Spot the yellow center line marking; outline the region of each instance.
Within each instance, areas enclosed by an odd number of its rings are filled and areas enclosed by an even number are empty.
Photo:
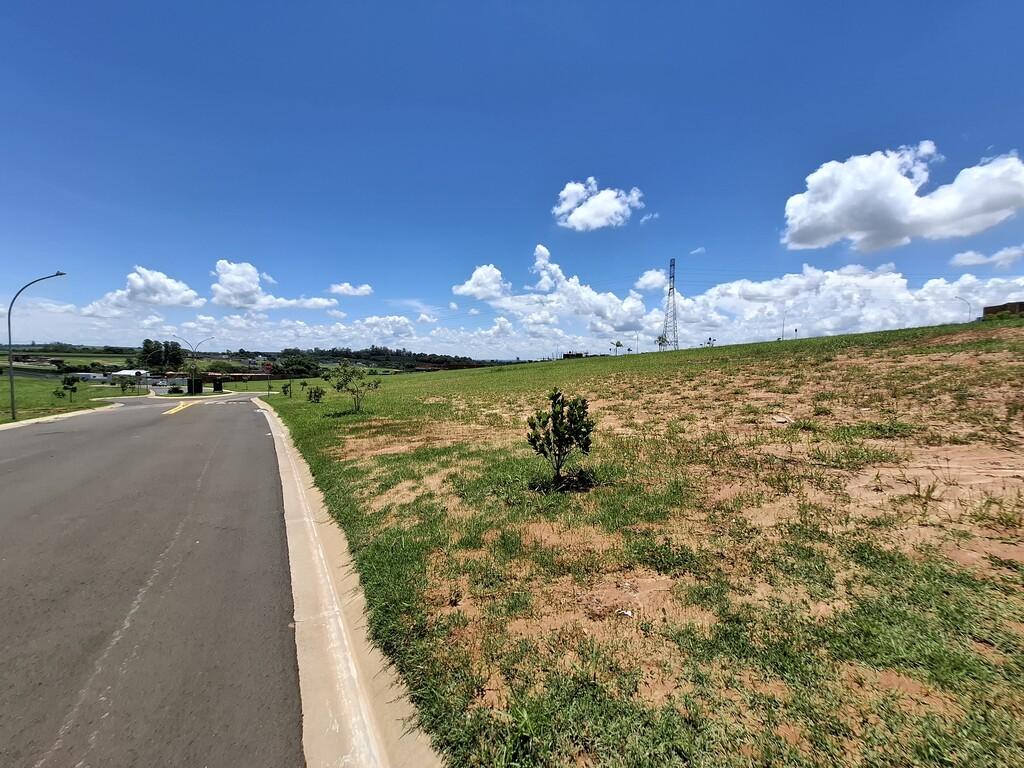
[[[187,402],[183,402],[178,404],[169,410],[165,411],[162,415],[171,415],[179,412],[191,406],[198,404],[201,401],[189,401]]]

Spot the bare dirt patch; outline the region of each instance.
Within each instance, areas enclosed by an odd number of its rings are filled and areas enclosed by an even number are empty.
[[[1024,330],[1017,328],[996,328],[982,330],[958,332],[934,337],[927,341],[926,346],[945,346],[984,340],[994,340],[1019,341],[1024,340]]]
[[[574,551],[588,551],[603,553],[620,545],[622,536],[610,534],[592,526],[568,526],[560,523],[547,521],[528,522],[521,530],[523,542],[528,546],[554,547]]]
[[[973,444],[965,446],[945,446],[913,450],[911,460],[897,467],[877,467],[864,470],[852,476],[847,486],[851,516],[865,518],[892,515],[899,520],[891,537],[893,544],[909,554],[927,545],[939,546],[947,556],[965,565],[980,566],[989,555],[1021,561],[1020,522],[1024,513],[1024,467],[1017,452]]]
[[[333,458],[343,461],[360,460],[376,456],[409,453],[421,448],[450,446],[466,443],[473,445],[498,445],[511,443],[518,436],[518,432],[498,430],[493,426],[455,422],[437,422],[429,421],[412,427],[407,421],[397,425],[395,432],[383,431],[363,436],[345,436],[339,445],[328,451]]]
[[[963,709],[952,697],[920,681],[893,670],[877,670],[860,665],[848,664],[842,668],[841,677],[850,691],[859,696],[896,696],[900,706],[910,712],[919,713],[929,712],[944,717],[958,718],[963,716]]]

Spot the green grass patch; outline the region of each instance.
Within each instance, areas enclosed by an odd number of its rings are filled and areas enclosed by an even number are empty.
[[[109,401],[95,399],[102,398],[142,395],[147,393],[121,392],[119,388],[106,385],[94,385],[84,381],[77,384],[78,390],[74,395],[74,401],[67,395],[63,398],[56,397],[52,392],[62,387],[60,378],[48,379],[15,375],[15,390],[18,421],[39,417],[72,412],[109,405]],[[6,372],[0,379],[0,423],[10,423],[10,388]]]

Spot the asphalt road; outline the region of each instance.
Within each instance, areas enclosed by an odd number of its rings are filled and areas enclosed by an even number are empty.
[[[279,472],[268,423],[244,394],[223,400],[205,400],[168,414],[177,403],[140,397],[115,410],[0,431],[0,765],[7,767],[236,766],[285,768],[304,765],[292,601]]]

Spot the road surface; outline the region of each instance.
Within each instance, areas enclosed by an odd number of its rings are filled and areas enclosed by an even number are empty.
[[[140,397],[115,410],[0,431],[0,766],[39,768],[130,766],[288,767],[304,765],[292,601],[279,472],[269,425],[245,394],[190,403]]]

